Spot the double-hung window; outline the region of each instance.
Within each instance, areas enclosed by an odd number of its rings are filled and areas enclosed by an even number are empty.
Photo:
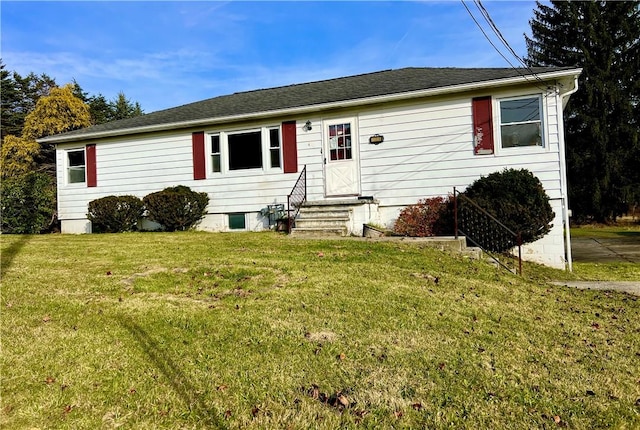
[[[212,172],[216,173],[221,171],[221,162],[220,139],[220,134],[210,135],[211,143],[211,160]]]
[[[269,136],[269,144],[270,166],[272,168],[281,168],[281,150],[280,131],[278,127],[268,128]]]
[[[541,96],[527,96],[525,97],[503,99],[499,101],[501,146],[503,148],[544,146],[542,115],[542,100]]]
[[[67,156],[67,179],[69,184],[78,183],[84,183],[86,180],[86,174],[85,151],[84,149],[77,149],[73,150],[69,150],[66,152]]]

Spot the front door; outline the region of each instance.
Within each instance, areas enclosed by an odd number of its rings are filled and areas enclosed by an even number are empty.
[[[353,118],[339,120],[325,121],[324,126],[325,193],[326,197],[339,196],[348,196],[359,195],[360,191],[358,160],[358,154],[357,133],[355,124],[355,120]]]

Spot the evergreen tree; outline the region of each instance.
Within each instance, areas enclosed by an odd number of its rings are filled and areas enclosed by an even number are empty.
[[[640,114],[640,3],[595,1],[581,2],[552,1],[549,6],[538,2],[531,24],[532,38],[525,36],[528,50],[527,63],[532,66],[570,66],[583,68],[578,92],[571,97],[565,112],[569,195],[571,208],[577,221],[594,220],[600,222],[613,221],[632,205],[640,202],[640,149],[639,136]]]
[[[138,102],[132,103],[129,99],[128,100],[123,92],[119,92],[118,96],[111,104],[113,115],[111,120],[116,120],[129,118],[142,115],[143,113],[140,105]]]
[[[37,101],[43,96],[48,95],[52,88],[57,87],[55,80],[44,74],[38,76],[33,73],[23,77],[16,72],[12,72],[5,70],[5,66],[0,60],[0,68],[1,86],[0,90],[1,98],[1,134],[2,140],[8,135],[21,136],[26,115],[35,108]]]

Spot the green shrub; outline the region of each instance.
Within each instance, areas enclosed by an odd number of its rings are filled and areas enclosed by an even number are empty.
[[[187,230],[193,227],[204,217],[209,200],[207,193],[203,192],[200,193],[192,191],[189,187],[183,186],[178,186],[165,189],[148,195],[142,198],[150,220],[162,225],[166,231]]]
[[[16,178],[8,178],[3,180],[0,186],[2,218],[1,227],[3,233],[26,234],[36,234],[49,230],[56,220],[56,190],[52,180],[48,174],[32,172]]]
[[[477,180],[466,189],[464,194],[496,218],[515,233],[521,233],[522,243],[531,243],[543,237],[550,231],[555,214],[550,206],[549,199],[539,179],[529,171],[525,169],[506,169],[501,172],[496,172]],[[461,205],[465,204],[463,199],[459,200]],[[498,249],[495,251],[503,251],[507,249]]]
[[[417,204],[411,205],[402,209],[394,225],[394,232],[399,235],[415,237],[424,237],[445,235],[449,235],[453,233],[453,218],[451,198],[436,197],[419,200]]]
[[[88,212],[87,217],[92,223],[92,230],[97,233],[113,233],[131,231],[135,230],[137,225],[138,220],[142,217],[144,210],[143,201],[137,197],[129,195],[123,196],[108,196],[91,201],[88,206]]]

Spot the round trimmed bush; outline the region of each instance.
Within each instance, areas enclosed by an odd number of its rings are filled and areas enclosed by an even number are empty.
[[[92,223],[92,231],[98,233],[113,233],[131,231],[136,230],[138,220],[142,217],[144,210],[143,201],[137,197],[129,195],[123,196],[108,196],[91,201],[88,206],[88,212],[87,217]]]
[[[500,172],[496,172],[477,180],[465,190],[464,195],[476,203],[514,232],[521,234],[522,243],[531,243],[543,237],[550,231],[555,215],[550,205],[548,197],[539,179],[531,172],[526,169],[506,169]],[[464,200],[460,202],[464,206]]]
[[[206,192],[198,192],[192,191],[188,186],[177,186],[167,188],[161,191],[149,194],[143,198],[143,202],[148,214],[149,220],[153,221],[163,226],[168,231],[187,230],[195,226],[205,215],[209,199]]]

